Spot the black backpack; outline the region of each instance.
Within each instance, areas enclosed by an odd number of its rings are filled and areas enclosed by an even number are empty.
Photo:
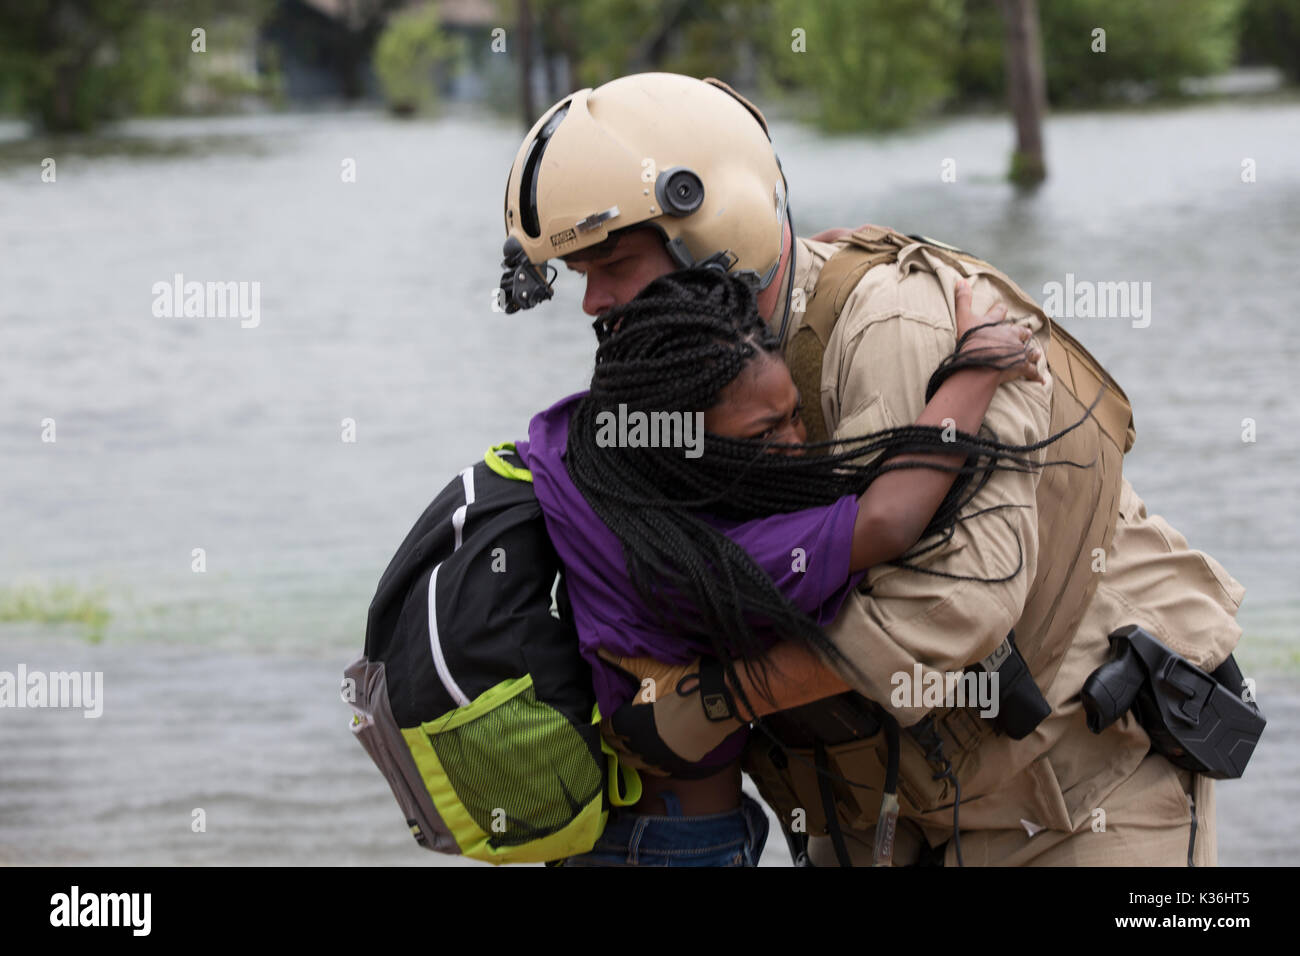
[[[590,667],[582,657],[564,591],[559,559],[548,537],[530,473],[511,459],[513,444],[498,445],[446,486],[419,518],[383,574],[369,611],[364,655],[345,670],[344,696],[354,711],[352,731],[386,777],[418,843],[429,849],[497,863],[549,861],[589,851],[605,825],[609,806],[635,802],[640,783],[629,770],[626,799],[619,794],[617,761],[601,739]]]

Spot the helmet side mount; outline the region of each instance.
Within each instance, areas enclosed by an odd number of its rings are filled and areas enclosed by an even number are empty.
[[[538,267],[529,260],[519,240],[513,236],[509,236],[503,246],[503,271],[500,286],[506,314],[532,307],[551,298],[553,294],[552,285],[555,275],[544,275]]]
[[[683,166],[676,166],[661,172],[655,182],[655,194],[660,207],[665,214],[677,217],[687,216],[696,211],[704,200],[704,186],[699,176],[692,170]]]
[[[589,232],[620,216],[619,206],[615,205],[605,210],[594,213],[576,222],[573,228],[580,233]]]

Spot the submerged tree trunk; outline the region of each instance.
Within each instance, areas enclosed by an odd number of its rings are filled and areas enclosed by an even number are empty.
[[[1011,164],[1010,179],[1021,184],[1036,184],[1046,178],[1042,126],[1046,105],[1046,86],[1041,44],[1037,0],[1000,0],[1005,26],[1005,59],[1009,102],[1016,127],[1017,141]]]

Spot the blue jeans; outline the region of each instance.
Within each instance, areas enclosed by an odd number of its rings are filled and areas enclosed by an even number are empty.
[[[770,823],[763,808],[749,796],[741,794],[742,806],[736,810],[702,816],[684,816],[676,796],[670,792],[661,793],[668,815],[641,815],[619,810],[613,811],[604,831],[591,852],[564,860],[564,866],[594,867],[613,866],[670,866],[725,867],[756,866],[767,838]]]

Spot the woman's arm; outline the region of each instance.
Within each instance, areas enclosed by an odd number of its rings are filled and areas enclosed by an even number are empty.
[[[925,468],[891,470],[876,478],[860,497],[849,567],[855,573],[900,557],[917,542],[955,481],[956,473]],[[1017,378],[1043,381],[1037,365],[1041,352],[1029,342],[1032,333],[1024,327],[995,324],[984,327],[967,341],[970,348],[996,348],[1008,352],[1024,348],[1024,359],[1006,369],[966,368],[951,375],[938,389],[917,420],[916,425],[944,427],[950,420],[958,432],[975,433],[979,429],[998,384]],[[958,339],[968,330],[987,323],[1001,323],[1007,308],[999,303],[977,323],[971,312],[971,288],[964,279],[957,284],[955,296]],[[900,463],[917,462],[958,469],[964,462],[963,455],[913,454],[891,459]]]
[[[847,692],[852,688],[810,648],[789,640],[777,644],[756,662],[732,661],[742,694],[723,668],[723,674],[734,711],[726,716],[709,716],[698,677],[710,666],[699,658],[687,665],[668,665],[646,658],[612,658],[602,651],[600,655],[636,678],[643,690],[603,722],[606,739],[633,765],[659,773],[688,776],[694,764],[749,720]],[[859,500],[850,558],[851,571],[856,572],[903,555],[918,539],[955,480],[955,474],[922,468],[888,471],[876,479]],[[975,348],[993,348],[1005,354],[1024,348],[1025,361],[1005,370],[976,368],[957,371],[942,384],[916,423],[942,427],[949,418],[960,432],[976,433],[999,383],[1020,377],[1041,381],[1037,368],[1038,350],[1027,345],[1028,330],[993,324],[972,335],[966,344]],[[971,315],[971,291],[963,281],[956,291],[958,337],[981,323],[1000,323],[1006,308],[997,306],[977,322]],[[959,467],[965,462],[962,455],[912,454],[895,459]],[[747,713],[742,698],[752,703],[756,713]]]
[[[686,664],[669,664],[652,659],[617,656],[601,649],[598,656],[641,685],[632,698],[609,715],[602,715],[602,735],[628,765],[654,774],[690,778],[714,775],[719,767],[700,765],[701,761],[753,718],[723,666],[711,658],[698,658]],[[775,703],[769,702],[757,676],[762,668],[741,660],[731,661],[746,697],[761,716],[843,693],[851,689],[810,650],[791,642],[778,643],[761,658],[767,670],[767,689]],[[724,683],[731,699],[717,700]]]

